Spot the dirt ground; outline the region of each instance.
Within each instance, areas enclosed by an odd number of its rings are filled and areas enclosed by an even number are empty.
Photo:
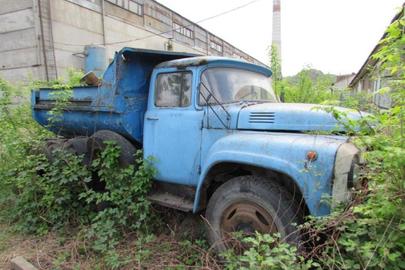
[[[125,265],[116,266],[114,255],[109,258],[101,257],[90,250],[79,234],[73,234],[74,237],[61,236],[54,233],[49,233],[41,238],[13,233],[10,226],[5,224],[0,224],[0,269],[10,269],[10,260],[17,256],[22,256],[39,269],[44,270],[59,269],[63,270],[112,269],[114,264],[117,269],[222,269],[215,260],[201,236],[201,227],[196,226],[195,216],[184,216],[180,222],[178,217],[166,219],[166,228],[159,233],[142,239],[133,234],[126,235],[116,250],[120,257],[125,261]],[[198,244],[200,240],[204,244]]]

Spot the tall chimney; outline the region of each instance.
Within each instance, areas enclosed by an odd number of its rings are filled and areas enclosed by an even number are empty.
[[[282,0],[273,0],[273,16],[272,21],[273,19],[272,30],[272,45],[276,47],[281,65],[281,22],[280,1]]]

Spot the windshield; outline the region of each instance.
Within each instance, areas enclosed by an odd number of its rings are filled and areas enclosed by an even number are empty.
[[[240,69],[230,68],[210,68],[203,72],[201,78],[200,97],[199,102],[200,105],[206,105],[206,99],[210,104],[217,103],[216,99],[221,103],[228,103],[237,102],[245,100],[252,101],[262,101],[277,102],[274,92],[272,88],[270,78],[262,74]],[[216,98],[212,99],[211,98],[210,92]]]

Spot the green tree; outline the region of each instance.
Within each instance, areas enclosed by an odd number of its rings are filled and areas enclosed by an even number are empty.
[[[270,60],[270,66],[273,74],[272,75],[272,80],[273,88],[278,96],[283,95],[281,92],[282,88],[282,83],[281,85],[282,78],[281,61],[279,53],[277,48],[274,44],[269,48],[268,52]]]

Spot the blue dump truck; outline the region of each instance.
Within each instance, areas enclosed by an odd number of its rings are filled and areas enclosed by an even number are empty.
[[[145,159],[152,155],[157,172],[149,198],[154,203],[184,211],[204,214],[209,226],[208,237],[211,244],[223,245],[220,240],[227,237],[228,233],[236,231],[251,232],[277,232],[288,241],[296,241],[300,237],[293,226],[306,215],[320,216],[328,214],[333,206],[348,199],[356,180],[356,171],[359,161],[359,150],[349,141],[344,128],[331,114],[315,105],[280,103],[271,86],[271,71],[265,67],[230,58],[199,56],[182,53],[124,48],[117,53],[105,72],[101,81],[88,86],[75,87],[59,121],[51,122],[51,111],[55,106],[57,89],[39,89],[32,92],[33,117],[39,123],[64,138],[47,143],[48,151],[64,145],[75,152],[91,159],[92,154],[101,149],[106,141],[114,141],[121,149],[120,164],[131,164],[134,160],[133,155],[137,149],[142,149]],[[362,114],[338,107],[352,119],[358,119]]]

